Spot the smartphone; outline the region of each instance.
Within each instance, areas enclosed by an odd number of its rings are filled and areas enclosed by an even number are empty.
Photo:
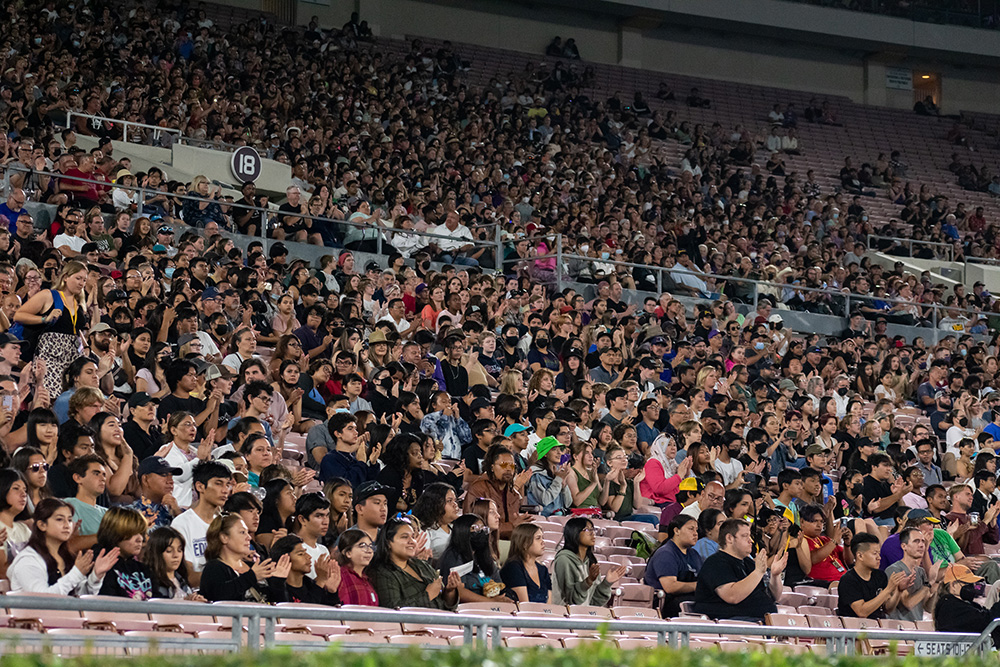
[[[5,410],[13,410],[14,402],[14,396],[4,396],[2,404]]]
[[[560,467],[561,466],[567,464],[571,459],[571,455],[568,453],[561,455],[559,462]]]

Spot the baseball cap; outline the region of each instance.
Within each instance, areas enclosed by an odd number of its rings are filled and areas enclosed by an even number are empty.
[[[790,390],[795,391],[797,388],[794,381],[789,378],[783,378],[779,383],[778,387],[780,391]]]
[[[552,449],[565,446],[552,436],[547,436],[539,441],[536,446],[536,451],[539,459],[545,457]]]
[[[815,346],[810,348],[809,348],[807,352],[812,353],[822,354],[822,350],[819,346]]]
[[[126,291],[119,289],[114,289],[109,292],[106,300],[108,303],[112,303],[120,301],[127,301],[129,297]]]
[[[178,339],[178,345],[182,346],[190,342],[199,338],[196,334],[189,333],[181,335]]]
[[[947,567],[942,581],[946,584],[955,582],[970,583],[975,583],[983,580],[983,578],[974,574],[967,566],[960,564],[952,564]]]
[[[112,331],[112,327],[105,322],[99,322],[90,329],[90,334],[94,334],[107,331]]]
[[[152,247],[152,251],[155,253],[163,253],[167,252],[167,247],[161,244],[156,244]]]
[[[697,492],[701,491],[703,489],[703,485],[697,478],[692,476],[684,479],[680,482],[678,490],[682,491]]]
[[[376,481],[366,481],[357,486],[354,490],[352,503],[356,506],[363,503],[373,496],[382,495],[388,498],[389,487],[383,485]]]
[[[805,452],[805,456],[807,457],[819,454],[828,453],[831,451],[829,448],[824,445],[818,443],[814,443],[807,448]]]
[[[212,286],[204,288],[200,296],[201,300],[218,298],[220,295],[218,289]]]
[[[647,342],[651,345],[665,345],[666,343],[664,337],[660,336],[655,336]]]
[[[152,402],[158,403],[159,399],[154,398],[145,392],[135,392],[129,397],[128,404],[129,408],[134,408],[142,406]]]
[[[4,333],[0,333],[0,347],[4,346],[8,344],[21,344],[26,342],[7,332],[2,332]]]
[[[268,255],[271,258],[273,258],[288,254],[287,247],[280,241],[275,243],[270,247]]]
[[[209,381],[220,378],[232,379],[235,375],[227,366],[211,364],[204,370],[205,376],[205,380]]]
[[[141,477],[147,474],[171,475],[176,476],[183,474],[182,469],[171,466],[169,462],[162,457],[155,456],[151,456],[142,460],[138,469],[138,476]]]
[[[162,225],[157,229],[157,234],[162,235],[173,235],[175,231],[171,227],[166,225]]]
[[[371,260],[365,264],[365,272],[374,271],[380,271],[381,269],[379,263],[373,260]]]
[[[926,520],[932,523],[940,523],[940,520],[935,517],[926,509],[913,509],[907,515],[907,520]]]
[[[774,324],[783,322],[783,319],[780,314],[775,313],[770,315],[767,321]]]
[[[531,428],[527,426],[520,424],[515,423],[507,427],[504,432],[504,437],[510,437],[515,434],[518,433],[531,430]]]

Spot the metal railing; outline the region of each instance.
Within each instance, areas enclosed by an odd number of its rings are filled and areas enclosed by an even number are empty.
[[[1000,2],[996,0],[935,0],[931,2],[889,3],[884,0],[860,0],[848,8],[845,3],[832,0],[785,0],[799,4],[817,5],[835,9],[885,15],[921,23],[949,24],[977,28],[998,28],[997,13],[1000,9]]]
[[[178,141],[183,135],[181,129],[164,127],[120,119],[116,119],[69,110],[66,111],[66,124],[68,128],[73,129],[72,121],[74,117],[86,119],[94,130],[100,130],[106,123],[123,128],[121,142],[129,143],[128,134],[130,128],[139,128],[152,130],[154,141],[158,141],[163,134],[175,134]]]
[[[942,304],[911,301],[886,297],[859,294],[828,288],[814,288],[796,284],[778,283],[691,270],[656,266],[569,254],[562,251],[562,239],[560,234],[556,241],[556,252],[524,258],[521,262],[530,262],[541,259],[556,259],[558,269],[556,273],[557,289],[561,290],[564,277],[572,277],[562,271],[565,259],[594,264],[605,264],[633,269],[637,268],[656,273],[656,293],[664,293],[664,275],[693,276],[705,282],[712,281],[728,284],[732,283],[749,285],[752,289],[752,300],[743,302],[757,308],[762,288],[779,291],[779,295],[786,290],[796,292],[817,293],[829,297],[831,304],[842,310],[841,317],[848,317],[852,311],[852,302],[864,304],[877,300],[892,304],[917,307],[921,312],[930,310],[929,320],[935,329],[942,319],[941,312],[970,315],[981,317],[987,315],[981,311],[947,306]],[[894,313],[866,313],[866,317],[891,317]],[[700,298],[708,298],[708,294],[699,294]],[[917,320],[929,319],[922,314]]]
[[[953,646],[956,653],[981,652],[990,647],[990,633],[1000,622],[995,619],[982,634],[872,629],[847,629],[743,625],[711,625],[688,622],[684,620],[576,618],[535,616],[494,616],[432,611],[396,611],[380,608],[328,608],[225,603],[204,604],[167,601],[146,602],[117,598],[81,598],[8,594],[3,597],[3,606],[12,610],[22,609],[137,614],[159,613],[177,615],[231,617],[231,646],[257,653],[261,648],[261,642],[249,638],[262,637],[265,649],[275,646],[276,623],[291,620],[336,622],[353,621],[364,623],[401,623],[462,628],[464,645],[496,649],[502,646],[501,630],[547,630],[580,631],[607,635],[621,632],[656,636],[659,646],[688,647],[692,634],[733,635],[736,640],[751,637],[811,638],[825,641],[828,656],[854,654],[857,641],[872,640],[895,642],[915,642],[926,641]],[[292,646],[303,649],[324,648],[324,643],[303,642]],[[197,648],[198,640],[185,639],[189,648]],[[134,643],[137,638],[121,637]]]
[[[705,282],[710,281],[748,285],[751,289],[751,301],[742,301],[756,308],[762,289],[777,291],[779,295],[784,291],[822,294],[827,299],[827,303],[839,306],[840,316],[847,317],[852,313],[851,303],[866,304],[876,300],[891,304],[914,306],[921,312],[919,320],[928,320],[935,329],[942,318],[941,312],[984,317],[984,312],[939,304],[904,300],[882,296],[862,295],[843,290],[810,287],[795,284],[779,283],[679,268],[640,264],[578,255],[564,252],[562,233],[540,234],[523,240],[555,239],[555,252],[523,258],[514,263],[529,263],[537,260],[555,259],[557,267],[555,273],[557,288],[561,290],[563,281],[571,275],[562,271],[566,260],[595,264],[603,264],[630,269],[641,269],[656,273],[656,293],[663,293],[664,276],[693,276]],[[124,186],[96,180],[63,175],[56,172],[36,171],[41,176],[83,182],[138,192],[140,196],[138,214],[142,214],[144,202],[148,194],[164,195],[178,200],[203,202],[210,201],[221,206],[259,212],[261,235],[266,237],[267,224],[280,215],[292,216],[269,208],[222,201],[190,194],[181,195],[135,186]],[[442,239],[454,241],[454,237],[446,235],[350,222],[346,219],[340,219],[297,213],[291,217],[299,217],[328,225],[337,225],[375,231],[376,254],[383,254],[384,244],[391,244],[392,234],[403,233],[430,239]],[[477,248],[489,248],[493,249],[496,268],[510,264],[504,260],[504,245],[499,224],[487,223],[473,229],[494,229],[493,239],[473,239],[467,243]],[[892,317],[894,312],[874,312],[865,315]],[[923,311],[930,311],[930,318],[923,315]]]
[[[890,254],[889,253],[894,247],[901,246],[905,247],[908,253],[906,256],[912,258],[914,247],[926,247],[930,249],[934,249],[938,248],[943,249],[945,253],[945,257],[938,258],[936,255],[934,259],[941,259],[945,261],[954,262],[955,258],[954,246],[952,244],[911,239],[900,237],[895,237],[871,234],[866,235],[866,246],[867,250]],[[888,248],[881,248],[873,245],[873,240],[877,242],[880,241],[888,241],[892,243]]]
[[[182,195],[140,186],[126,186],[93,179],[64,175],[57,172],[35,170],[34,174],[46,177],[98,185],[107,188],[115,188],[139,193],[136,215],[141,217],[144,213],[144,204],[148,197],[161,195],[184,201],[204,202],[208,201],[224,207],[256,212],[260,216],[258,225],[262,237],[267,238],[268,225],[273,222],[280,216],[297,217],[324,224],[370,231],[377,230],[374,240],[377,254],[383,254],[384,245],[390,244],[395,234],[407,234],[426,239],[442,239],[454,242],[456,237],[424,231],[396,229],[390,226],[374,226],[364,223],[352,222],[346,218],[338,219],[304,213],[284,213],[268,207],[253,206],[190,194]],[[493,229],[492,239],[461,239],[478,249],[489,248],[494,252],[498,267],[503,255],[503,245],[500,226],[494,222],[470,227],[470,231],[475,230]],[[311,231],[320,232],[319,228]]]

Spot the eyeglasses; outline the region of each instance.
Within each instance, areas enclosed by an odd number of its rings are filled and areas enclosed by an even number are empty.
[[[48,471],[50,467],[47,462],[38,463],[32,464],[28,466],[28,470],[34,473],[42,471]]]
[[[594,533],[595,531],[594,527],[588,527],[581,529],[580,533]]]
[[[482,533],[489,533],[491,529],[487,526],[478,524],[471,527],[470,530],[471,533],[481,534]]]
[[[362,542],[356,544],[353,548],[358,548],[367,551],[373,551],[375,546],[370,542]]]

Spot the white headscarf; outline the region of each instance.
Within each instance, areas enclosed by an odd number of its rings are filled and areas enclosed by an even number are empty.
[[[665,478],[669,478],[675,475],[677,471],[678,465],[675,459],[667,456],[667,448],[672,438],[665,433],[661,433],[654,440],[650,448],[650,457],[660,462],[663,468]]]

